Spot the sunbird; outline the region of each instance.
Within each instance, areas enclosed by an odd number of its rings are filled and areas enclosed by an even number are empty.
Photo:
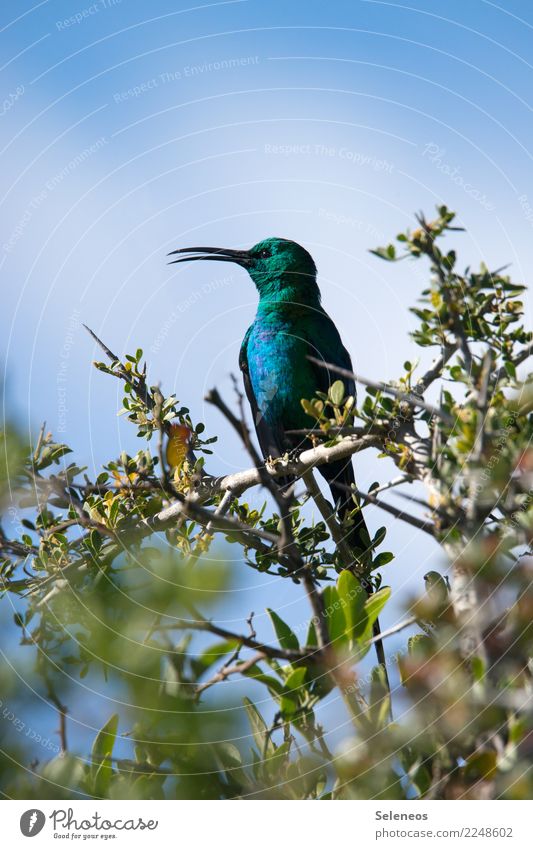
[[[183,254],[172,262],[176,263],[195,260],[232,262],[246,269],[255,284],[259,297],[257,313],[242,342],[239,358],[246,394],[250,404],[258,440],[264,459],[278,458],[306,447],[306,437],[292,432],[311,430],[312,420],[301,404],[301,399],[312,399],[318,390],[325,393],[338,377],[309,360],[309,356],[352,371],[352,363],[335,324],[322,306],[315,262],[308,251],[294,241],[271,236],[247,250],[200,247],[181,248],[168,255]],[[352,461],[348,459],[320,465],[319,470],[329,484],[336,511],[343,522],[349,514],[352,521],[346,541],[361,555],[369,551],[370,540],[365,521],[354,492],[355,480]],[[355,398],[356,390],[354,380],[350,378],[345,381],[346,394]]]
[[[312,399],[318,390],[326,394],[336,375],[310,361],[309,356],[352,372],[352,360],[334,323],[322,306],[315,262],[307,250],[293,241],[271,236],[247,250],[200,247],[181,248],[168,255],[182,254],[174,263],[198,260],[232,262],[246,269],[257,289],[259,300],[256,316],[245,335],[240,349],[239,364],[259,443],[265,460],[282,457],[305,446],[305,439],[293,431],[310,431],[312,422],[300,399]],[[354,490],[355,482],[352,460],[348,459],[317,466],[329,485],[337,514],[343,523],[348,516],[351,523],[346,539],[354,554],[354,561],[342,565],[351,570],[357,560],[365,566],[372,548],[369,533]],[[379,620],[375,619],[373,630],[377,656],[388,692],[390,688]],[[348,396],[356,397],[355,380],[349,377],[344,384]],[[361,584],[368,594],[373,591],[367,576],[358,575]]]

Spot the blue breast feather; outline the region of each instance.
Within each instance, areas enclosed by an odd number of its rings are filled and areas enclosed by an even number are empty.
[[[326,391],[328,386],[337,377],[314,365],[308,359],[309,354],[345,368],[351,369],[350,358],[341,341],[337,330],[326,313],[289,316],[273,315],[257,317],[249,333],[246,355],[251,384],[259,413],[276,431],[309,427],[313,423],[301,407],[301,399],[315,396],[317,390]],[[352,392],[352,386],[347,386],[348,391]]]

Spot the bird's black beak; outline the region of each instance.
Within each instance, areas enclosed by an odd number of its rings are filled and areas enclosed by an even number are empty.
[[[232,262],[240,265],[245,268],[250,266],[252,259],[251,254],[245,250],[216,248],[212,247],[192,247],[186,248],[178,249],[169,253],[168,256],[172,256],[178,254],[190,254],[173,260],[169,264],[195,260],[214,260]]]

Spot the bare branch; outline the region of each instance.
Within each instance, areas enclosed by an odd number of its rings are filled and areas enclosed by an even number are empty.
[[[207,620],[193,620],[175,619],[172,623],[160,624],[152,630],[157,631],[190,630],[208,632],[227,640],[236,641],[249,648],[257,650],[270,658],[277,658],[290,661],[314,658],[319,653],[317,647],[304,647],[300,649],[284,649],[262,643],[254,637],[242,634],[234,633]]]
[[[417,381],[415,394],[423,394],[435,380],[442,376],[442,374],[444,367],[457,349],[457,344],[445,344],[440,356],[422,377]]]
[[[108,347],[88,326],[84,324],[85,328],[97,344],[104,352],[111,362],[115,370],[116,376],[121,378],[124,382],[130,386],[137,396],[150,411],[154,406],[154,402],[147,389],[145,382],[132,379],[132,375],[123,367],[119,357],[116,356]]]
[[[261,661],[268,657],[264,652],[258,652],[246,660],[241,661],[232,665],[229,663],[225,665],[211,678],[207,681],[199,685],[194,689],[197,696],[201,695],[207,689],[235,674],[243,674]]]
[[[298,457],[293,459],[283,458],[275,461],[266,468],[267,474],[273,478],[291,476],[299,478],[307,471],[323,464],[346,458],[365,449],[373,447],[378,448],[382,447],[382,438],[375,435],[370,435],[361,437],[347,436],[332,446],[328,447],[321,445],[301,452]],[[199,496],[230,489],[238,496],[248,489],[263,483],[263,477],[256,467],[219,478],[204,478],[198,490]]]
[[[365,493],[356,488],[354,490],[360,499],[365,500],[379,507],[386,512],[422,531],[434,537],[435,536],[434,525],[430,522],[426,522],[423,520],[406,513],[398,508],[395,507],[376,498],[373,493]]]
[[[384,639],[397,633],[417,623],[417,619],[413,616],[401,621],[401,622],[396,625],[389,628],[374,636],[369,640],[369,644],[373,644],[381,639]]]

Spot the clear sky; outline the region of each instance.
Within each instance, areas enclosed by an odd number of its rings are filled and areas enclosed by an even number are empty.
[[[236,372],[239,345],[255,311],[256,293],[244,270],[223,264],[166,265],[167,251],[192,244],[248,246],[271,234],[304,243],[317,261],[324,305],[335,320],[360,374],[379,379],[395,378],[403,360],[417,355],[408,334],[414,323],[408,311],[427,279],[416,264],[387,265],[367,253],[409,225],[415,210],[430,212],[440,201],[457,210],[468,234],[456,234],[464,264],[484,261],[493,268],[511,261],[513,276],[528,283],[533,256],[533,195],[531,167],[533,9],[527,0],[457,2],[350,0],[292,2],[245,0],[218,3],[118,0],[4,0],[0,9],[2,104],[0,110],[2,303],[0,349],[10,406],[33,434],[42,420],[90,466],[137,445],[133,430],[114,415],[120,404],[119,387],[91,366],[95,348],[80,324],[85,322],[119,354],[143,346],[153,381],[174,392],[220,439],[208,469],[220,475],[248,463],[237,440],[202,396],[215,384],[230,399],[230,372]],[[399,612],[409,590],[420,589],[424,572],[440,565],[432,550],[407,528],[392,522],[388,539],[398,558],[386,569]],[[267,598],[292,622],[303,615],[298,588],[262,579],[235,563],[238,590],[227,604],[227,622],[235,624],[253,606],[260,618]],[[391,473],[391,467],[368,452],[356,461],[361,489]],[[374,531],[384,518],[369,509],[369,523]]]

